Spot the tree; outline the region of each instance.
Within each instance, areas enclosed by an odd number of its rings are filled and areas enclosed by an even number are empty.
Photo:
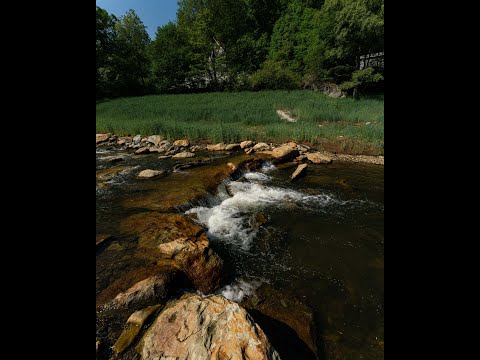
[[[356,98],[359,89],[365,88],[370,85],[378,82],[384,80],[384,77],[380,74],[375,72],[375,71],[372,67],[368,67],[358,71],[355,71],[352,75],[351,81],[344,82],[340,85],[340,89],[344,91],[353,91],[353,97]]]
[[[196,80],[200,87],[208,86],[212,89],[222,89],[228,87],[234,87],[237,80],[241,75],[249,75],[259,68],[260,64],[264,61],[267,51],[269,34],[264,33],[256,27],[257,21],[261,24],[261,19],[257,19],[259,9],[258,3],[265,4],[280,2],[277,0],[262,0],[257,3],[253,1],[247,0],[242,1],[234,0],[180,0],[177,14],[179,30],[186,34],[190,46],[192,50],[193,60],[191,67],[191,77]]]
[[[272,36],[269,55],[268,58],[276,62],[284,62],[290,70],[302,76],[305,75],[307,59],[310,49],[315,45],[319,43],[318,38],[314,24],[314,18],[317,10],[305,6],[301,0],[296,0],[291,2],[283,16],[276,23]]]
[[[192,58],[192,52],[185,34],[181,32],[177,24],[171,22],[166,25],[157,29],[155,40],[150,44],[149,51],[152,67],[152,82],[157,92],[179,92],[186,90],[190,87],[188,81]]]
[[[116,19],[113,15],[109,15],[107,11],[97,6],[96,9],[96,97],[99,98],[103,97],[109,94],[110,80],[108,75],[110,72],[112,64],[112,57],[115,47],[114,43],[116,35],[115,26]]]
[[[357,71],[360,67],[360,56],[383,51],[384,47],[384,0],[326,0],[325,4],[322,9],[323,16],[322,20],[329,24],[331,28],[331,49],[329,55],[345,65],[353,65]]]
[[[129,10],[125,16],[120,17],[119,21],[115,25],[115,29],[117,34],[115,42],[116,49],[115,54],[116,76],[116,86],[118,94],[122,96],[131,95],[141,95],[147,92],[147,80],[150,68],[149,59],[147,52],[147,46],[149,45],[150,39],[144,25],[134,10]]]
[[[372,83],[379,89],[383,86],[383,67],[370,70],[361,69],[362,56],[384,52],[384,0],[178,0],[177,20],[157,29],[155,39],[152,43],[140,18],[131,10],[118,20],[104,10],[97,7],[97,97],[141,95],[152,92],[180,92],[202,90],[245,89],[250,83],[255,89],[282,88],[298,88],[301,79],[304,87],[320,88],[326,82],[335,82],[355,94],[359,91],[372,90]]]
[[[267,60],[258,71],[251,76],[249,80],[251,86],[253,90],[265,90],[270,89],[279,90],[283,89],[288,90],[292,90],[300,88],[301,78],[298,74],[290,70],[281,62],[276,62],[271,60]]]

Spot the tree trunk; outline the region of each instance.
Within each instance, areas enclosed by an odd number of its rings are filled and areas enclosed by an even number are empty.
[[[213,80],[215,88],[216,90],[217,86],[217,79],[216,62],[216,55],[215,46],[213,47],[212,56],[212,60],[213,76]]]

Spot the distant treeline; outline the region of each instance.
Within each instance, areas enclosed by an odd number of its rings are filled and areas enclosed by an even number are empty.
[[[142,21],[132,9],[119,19],[97,6],[96,12],[96,99],[150,94],[213,91],[280,89],[321,89],[335,83],[344,91],[354,95],[360,92],[383,90],[384,14],[384,0],[180,0],[176,20],[157,29],[155,39],[151,40]],[[366,62],[365,58],[372,54],[380,55],[383,61]]]

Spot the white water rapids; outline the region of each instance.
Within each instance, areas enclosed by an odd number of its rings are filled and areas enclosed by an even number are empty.
[[[188,210],[186,214],[196,214],[198,222],[206,226],[209,237],[236,245],[246,251],[250,246],[258,231],[258,224],[255,218],[261,211],[267,209],[282,208],[290,206],[300,206],[307,209],[322,209],[332,204],[344,205],[347,201],[342,201],[329,194],[309,195],[290,189],[267,185],[273,179],[265,173],[271,172],[274,168],[270,163],[262,168],[260,172],[247,172],[243,177],[246,181],[229,181],[219,187],[219,192],[211,207],[200,206]]]

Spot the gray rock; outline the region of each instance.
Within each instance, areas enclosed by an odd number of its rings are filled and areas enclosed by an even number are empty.
[[[150,148],[146,147],[142,147],[134,152],[138,155],[143,154],[149,154],[150,152]]]
[[[225,146],[225,150],[228,151],[230,151],[240,149],[240,144],[229,144]]]
[[[140,134],[136,135],[133,139],[134,146],[135,145],[136,145],[140,143],[142,138]]]
[[[254,143],[253,141],[244,141],[240,143],[240,147],[243,149],[251,147],[255,144]]]
[[[159,135],[151,135],[153,136],[149,136],[146,141],[158,147],[161,141],[162,141],[162,137]]]
[[[190,158],[195,156],[195,154],[190,152],[183,152],[175,154],[172,158]]]
[[[137,176],[137,177],[142,178],[152,178],[156,177],[165,173],[165,171],[163,170],[154,170],[148,169],[140,172]]]
[[[253,148],[254,151],[260,151],[269,150],[270,148],[270,146],[268,144],[261,142],[259,143],[257,143]]]

